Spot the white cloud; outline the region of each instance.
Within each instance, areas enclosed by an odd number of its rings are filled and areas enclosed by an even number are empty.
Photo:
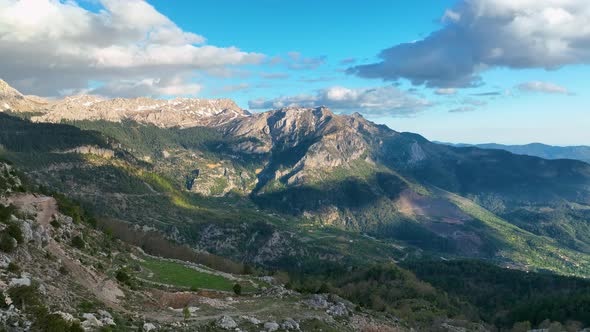
[[[483,106],[487,105],[487,102],[482,100],[470,98],[465,98],[462,102],[462,104],[466,105],[477,106]]]
[[[229,93],[250,89],[251,85],[247,83],[241,83],[239,84],[231,85],[227,85],[215,90],[214,91],[215,94],[224,93]]]
[[[440,95],[454,95],[457,93],[457,89],[453,88],[440,88],[436,90],[435,89],[435,94]]]
[[[253,109],[274,109],[291,106],[311,107],[326,106],[335,110],[349,113],[356,111],[372,115],[408,116],[419,112],[432,105],[429,101],[417,98],[408,93],[391,86],[368,88],[348,88],[336,86],[316,91],[314,94],[305,94],[293,96],[285,96],[272,99],[258,99],[249,101],[249,107]]]
[[[481,85],[480,72],[496,67],[556,69],[565,65],[590,63],[590,1],[583,0],[461,0],[452,10],[447,10],[442,20],[444,27],[419,41],[396,45],[379,53],[380,62],[352,67],[347,71],[367,78],[380,78],[386,80],[396,80],[404,78],[418,85],[424,84],[431,87],[469,87]]]
[[[64,90],[87,90],[90,81],[103,83],[103,87],[95,89],[107,93],[142,91],[171,95],[196,93],[201,87],[190,80],[195,70],[221,70],[225,67],[260,63],[264,57],[260,54],[244,52],[234,47],[223,48],[205,44],[205,37],[183,30],[145,1],[139,0],[101,0],[102,9],[97,12],[91,12],[81,7],[74,1],[42,0],[1,0],[0,5],[0,73],[5,80],[27,93],[46,95],[55,95]]]
[[[552,94],[568,94],[569,92],[567,88],[558,85],[553,83],[540,81],[530,81],[532,82],[527,82],[517,85],[517,89],[524,92],[534,92]]]
[[[463,113],[472,112],[477,110],[477,108],[472,106],[462,106],[464,107],[460,107],[452,109],[447,112],[451,113]]]
[[[174,77],[167,79],[145,79],[137,81],[127,80],[120,80],[112,81],[100,87],[84,91],[84,93],[108,96],[116,96],[129,98],[145,96],[149,96],[156,97],[163,96],[196,95],[202,90],[202,85],[191,83],[187,83],[183,77]]]
[[[261,78],[266,79],[286,79],[290,77],[291,76],[287,73],[279,72],[275,72],[271,73],[261,73],[260,76]]]

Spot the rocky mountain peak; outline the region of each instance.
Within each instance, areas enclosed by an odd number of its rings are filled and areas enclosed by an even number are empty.
[[[240,118],[248,117],[250,113],[240,108],[233,100],[226,99],[179,98],[168,100],[142,97],[136,98],[120,98],[108,99],[100,96],[90,95],[81,95],[69,96],[62,99],[49,101],[35,96],[25,96],[4,81],[0,80],[0,111],[23,112],[35,112],[43,114],[30,118],[36,122],[43,122],[58,123],[64,120],[69,121],[94,121],[101,120],[115,122],[130,120],[165,128],[174,127],[219,126]]]
[[[21,93],[16,89],[11,86],[6,82],[0,79],[0,112],[8,111],[17,112],[32,112],[43,107],[47,103],[43,98],[32,96],[26,96]]]
[[[0,97],[11,96],[11,97],[15,97],[19,96],[23,99],[23,96],[19,91],[15,89],[7,83],[4,80],[0,79]]]
[[[136,98],[121,98],[107,99],[97,96],[80,95],[65,98],[52,103],[44,115],[32,118],[34,121],[45,122],[59,122],[63,120],[77,121],[86,120],[103,120],[117,122],[128,120],[164,127],[218,126],[240,117],[245,117],[250,114],[243,110],[232,101],[227,99],[213,99],[179,98],[168,100],[142,97]]]

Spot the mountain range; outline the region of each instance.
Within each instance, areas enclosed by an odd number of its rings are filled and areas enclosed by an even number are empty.
[[[586,146],[582,145],[578,146],[555,146],[538,143],[533,143],[522,145],[507,145],[492,143],[485,144],[443,143],[439,143],[459,147],[475,147],[483,149],[492,149],[505,150],[515,154],[534,156],[546,159],[569,159],[578,160],[590,163],[590,146]]]
[[[292,284],[303,283],[312,274],[350,298],[360,300],[364,306],[390,308],[400,314],[407,294],[423,294],[415,289],[391,303],[377,305],[389,297],[367,299],[351,291],[340,278],[343,267],[352,270],[371,264],[404,264],[429,278],[433,278],[420,262],[443,262],[475,259],[518,270],[584,277],[590,274],[590,164],[576,160],[551,160],[480,147],[457,147],[431,142],[417,134],[399,132],[365,119],[361,114],[339,115],[324,107],[310,108],[289,107],[255,114],[241,109],[232,101],[193,99],[160,100],[145,98],[111,100],[93,96],[76,96],[54,101],[25,95],[0,82],[0,105],[4,105],[4,114],[0,114],[0,155],[22,170],[33,186],[71,198],[96,216],[97,222],[116,236],[132,241],[128,225],[139,232],[154,231],[174,242],[263,269],[282,271],[297,275]]]

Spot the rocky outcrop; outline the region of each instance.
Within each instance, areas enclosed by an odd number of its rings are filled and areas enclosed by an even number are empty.
[[[224,127],[225,134],[245,139],[232,147],[237,152],[256,154],[269,154],[270,161],[259,174],[260,188],[270,181],[278,180],[289,185],[300,185],[317,179],[319,170],[328,170],[338,167],[348,168],[355,160],[362,160],[372,163],[372,151],[380,138],[398,135],[394,131],[371,123],[358,114],[350,116],[337,115],[325,107],[311,108],[300,108],[291,107],[257,114],[237,121],[233,121]]]
[[[238,326],[234,319],[229,316],[222,316],[217,322],[217,326],[222,329],[227,330],[232,330],[236,328]]]
[[[23,95],[18,91],[9,85],[4,81],[0,79],[0,112],[6,112],[4,111],[15,112],[34,112],[38,111],[47,105],[48,101],[44,99],[34,96],[27,96]]]
[[[87,154],[99,156],[106,159],[110,159],[114,157],[115,156],[115,152],[114,151],[110,149],[106,149],[95,146],[81,146],[70,150],[64,151],[64,153],[68,153]]]

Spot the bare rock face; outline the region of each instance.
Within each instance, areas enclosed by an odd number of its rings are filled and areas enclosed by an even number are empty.
[[[290,107],[263,113],[255,114],[247,118],[229,123],[225,128],[227,134],[237,137],[250,138],[233,147],[235,151],[259,154],[270,154],[271,161],[261,173],[262,180],[283,178],[290,185],[301,184],[317,175],[317,170],[327,170],[337,167],[348,167],[354,160],[364,160],[370,162],[371,149],[375,144],[376,137],[392,135],[398,135],[394,131],[380,127],[366,120],[357,113],[351,116],[337,115],[325,107],[311,108],[298,108]],[[291,159],[287,162],[271,159],[278,158]],[[280,163],[284,168],[278,169],[275,163]]]
[[[110,159],[114,157],[115,155],[115,151],[94,146],[80,146],[73,149],[64,152],[69,153],[87,154],[96,155],[106,159]]]
[[[205,99],[179,98],[172,100],[162,100],[147,98],[140,98],[126,99],[122,98],[110,99],[104,99],[100,97],[83,95],[70,97],[54,102],[48,106],[46,114],[32,118],[33,121],[44,122],[59,122],[63,120],[74,121],[88,120],[92,121],[101,120],[115,122],[120,122],[124,120],[130,120],[165,128],[172,127],[219,126],[237,118],[246,117],[248,113],[237,106],[233,101],[226,99]]]
[[[39,97],[33,96],[25,96],[2,80],[0,78],[0,112],[8,111],[15,112],[34,112],[43,107],[49,102]]]
[[[107,99],[99,96],[85,95],[76,95],[53,101],[34,96],[25,96],[0,79],[0,111],[23,112],[37,112],[42,114],[31,118],[31,121],[57,123],[64,121],[96,121],[101,120],[113,122],[120,122],[124,120],[130,120],[165,128],[174,127],[185,128],[199,126],[220,126],[233,120],[249,116],[248,112],[242,109],[229,99],[213,99],[179,98],[171,100],[166,100],[147,98],[123,98]]]

